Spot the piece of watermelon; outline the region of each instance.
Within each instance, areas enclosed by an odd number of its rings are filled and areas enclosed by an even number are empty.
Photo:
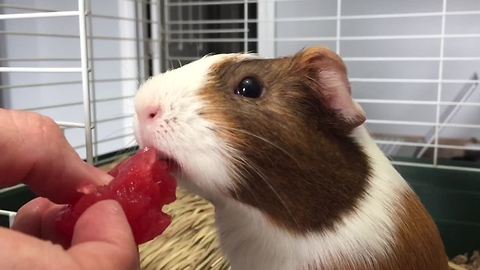
[[[168,227],[171,222],[171,217],[162,212],[163,205],[173,202],[176,198],[175,194],[176,186],[176,181],[170,174],[170,162],[159,158],[157,151],[150,149],[143,149],[142,151],[117,166],[108,173],[115,177],[108,185],[95,187],[91,186],[84,188],[88,193],[82,196],[76,201],[66,207],[62,212],[56,222],[57,230],[66,237],[71,240],[75,224],[82,213],[89,207],[100,200],[113,199],[119,202],[125,213],[134,235],[136,243],[140,244],[148,241],[159,235]]]

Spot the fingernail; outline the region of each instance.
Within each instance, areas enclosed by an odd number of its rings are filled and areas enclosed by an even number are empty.
[[[113,178],[111,175],[105,173],[101,173],[103,174],[100,177],[100,179],[103,184],[107,184],[110,183]]]
[[[96,174],[98,178],[97,177],[98,184],[102,185],[106,185],[111,182],[111,181],[113,178],[112,176],[101,170],[97,168],[93,168],[96,170]]]
[[[51,204],[53,204],[47,199],[42,197],[38,197],[29,202],[30,207],[30,211],[35,212],[47,207]]]
[[[92,184],[87,184],[78,188],[77,187],[77,192],[84,194],[90,194],[95,192],[97,188],[97,186]]]

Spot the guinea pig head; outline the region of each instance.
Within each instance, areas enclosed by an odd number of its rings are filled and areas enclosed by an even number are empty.
[[[211,199],[227,198],[256,208],[266,215],[272,223],[298,233],[330,227],[344,213],[352,210],[356,201],[363,195],[369,172],[368,159],[362,150],[350,136],[351,131],[365,121],[365,113],[352,99],[345,66],[336,54],[324,48],[311,48],[300,52],[294,56],[276,59],[262,59],[251,55],[235,54],[208,56],[175,70],[153,77],[142,86],[136,97],[135,131],[140,146],[151,146],[179,164],[177,175],[181,183],[199,194]]]

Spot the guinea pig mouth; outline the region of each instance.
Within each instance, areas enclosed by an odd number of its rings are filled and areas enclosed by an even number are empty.
[[[181,168],[177,161],[172,157],[161,151],[157,149],[158,157],[161,160],[165,161],[167,165],[169,170],[173,172],[178,172],[182,169]]]

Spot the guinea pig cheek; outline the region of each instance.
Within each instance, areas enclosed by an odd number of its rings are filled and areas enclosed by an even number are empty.
[[[232,124],[232,120],[227,117],[224,112],[217,106],[210,104],[210,108],[202,112],[202,121],[209,124],[206,136],[202,138],[201,144],[206,148],[195,157],[195,162],[190,162],[193,167],[192,171],[201,173],[195,175],[194,182],[201,185],[204,189],[208,189],[208,193],[215,192],[225,197],[232,198],[231,194],[245,185],[245,167],[246,161],[239,145],[245,145],[247,142],[242,135],[236,132],[236,127]],[[190,155],[190,160],[192,160],[193,155]],[[206,196],[202,194],[204,197],[211,198],[210,196]]]

